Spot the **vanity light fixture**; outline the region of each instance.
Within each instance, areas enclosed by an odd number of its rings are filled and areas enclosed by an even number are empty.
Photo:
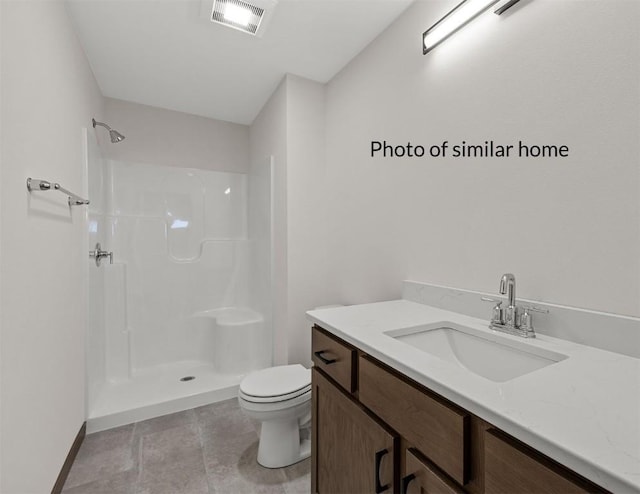
[[[521,0],[507,0],[504,4],[500,5],[494,12],[495,14],[500,15],[505,12]]]
[[[426,54],[442,42],[495,4],[500,3],[502,4],[493,12],[499,16],[521,0],[464,0],[427,30],[423,34],[423,54]]]
[[[423,54],[426,54],[446,39],[478,16],[500,0],[464,0],[427,30],[423,34]]]

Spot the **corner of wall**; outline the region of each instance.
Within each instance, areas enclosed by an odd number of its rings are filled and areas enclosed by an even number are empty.
[[[250,167],[255,168],[261,166],[271,157],[273,158],[272,201],[273,221],[272,230],[272,292],[273,360],[276,365],[286,364],[288,360],[287,333],[287,201],[286,193],[287,169],[287,125],[286,121],[287,109],[287,78],[284,76],[249,128]]]

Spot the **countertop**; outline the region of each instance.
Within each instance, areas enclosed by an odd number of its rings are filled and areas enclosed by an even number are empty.
[[[384,334],[387,331],[444,321],[452,322],[488,333],[495,333],[487,327],[488,321],[405,300],[383,302],[317,310],[307,312],[308,319],[388,365],[601,486],[615,493],[640,493],[640,360],[635,358],[539,334],[536,338],[525,340],[528,344],[566,355],[567,359],[506,382],[494,382],[431,355]],[[523,340],[517,336],[503,335],[507,339]]]

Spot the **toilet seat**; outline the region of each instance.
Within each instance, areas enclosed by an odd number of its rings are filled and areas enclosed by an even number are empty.
[[[239,396],[246,401],[254,403],[278,403],[293,400],[297,398],[311,393],[311,384],[306,388],[293,393],[289,393],[284,395],[279,396],[259,397],[249,395],[240,391]]]
[[[243,400],[254,403],[276,403],[288,401],[303,397],[311,392],[311,371],[298,364],[279,366],[261,370],[253,373],[246,377],[240,384],[239,395]]]

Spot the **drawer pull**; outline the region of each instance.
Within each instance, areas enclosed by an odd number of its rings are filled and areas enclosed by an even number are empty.
[[[375,493],[379,494],[383,492],[389,488],[389,484],[382,486],[380,480],[380,467],[382,459],[388,452],[386,448],[375,453]]]
[[[323,354],[327,352],[327,350],[321,350],[323,351],[318,351],[314,352],[314,355],[320,359],[323,363],[327,365],[332,364],[337,362],[337,359],[333,358],[334,359],[327,358],[322,355]]]
[[[401,479],[401,494],[407,494],[409,485],[411,481],[415,480],[416,478],[415,474],[411,474]]]

